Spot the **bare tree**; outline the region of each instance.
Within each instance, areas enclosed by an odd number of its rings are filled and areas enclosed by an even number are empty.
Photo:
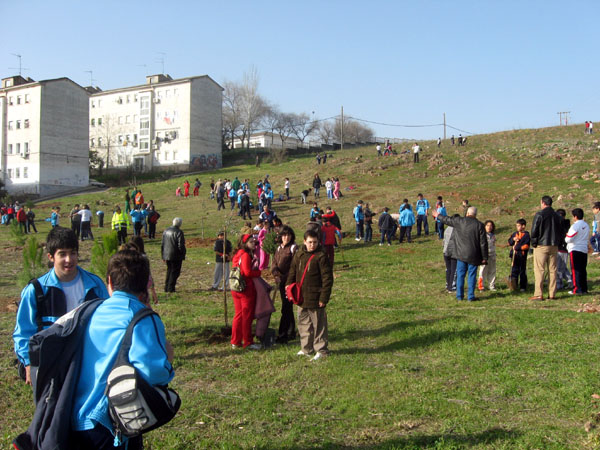
[[[229,81],[225,81],[223,85],[224,89],[223,96],[223,140],[226,142],[229,138],[231,147],[233,148],[235,139],[242,127],[241,98],[241,89],[238,83]]]
[[[282,144],[282,148],[285,148],[285,142],[290,136],[293,132],[293,115],[288,113],[279,113],[278,118],[275,124],[275,129],[281,140]]]
[[[242,132],[242,147],[245,139],[247,144],[248,149],[250,142],[250,137],[253,131],[257,129],[267,109],[268,102],[258,93],[259,76],[255,67],[251,67],[249,71],[244,74],[243,80],[241,86],[241,110]]]
[[[330,121],[325,121],[320,124],[317,132],[320,139],[324,144],[328,144],[332,143],[335,137],[335,124]]]
[[[123,153],[122,143],[120,143],[118,137],[124,133],[123,126],[119,124],[116,115],[104,115],[100,118],[94,119],[90,133],[90,147],[98,152],[98,157],[104,159],[105,163],[104,165],[107,171],[114,163],[115,159],[115,155]]]
[[[293,114],[292,117],[293,122],[292,127],[293,134],[303,143],[307,137],[313,134],[317,131],[318,127],[318,123],[311,119],[307,113],[302,113],[298,114]]]
[[[277,123],[279,120],[281,113],[277,105],[267,105],[265,113],[262,119],[262,124],[265,129],[270,131],[271,135],[271,147],[273,146],[274,140],[274,136],[276,129]]]
[[[372,140],[374,135],[373,129],[355,120],[344,118],[343,133],[343,140],[350,143],[365,142]],[[342,126],[341,119],[338,117],[335,122],[334,131],[336,141],[341,142],[342,138]]]

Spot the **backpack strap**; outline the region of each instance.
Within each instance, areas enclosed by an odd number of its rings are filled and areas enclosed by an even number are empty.
[[[129,359],[128,355],[131,347],[133,330],[137,322],[148,316],[155,315],[159,315],[150,308],[144,307],[135,314],[129,324],[124,335],[117,358],[115,364],[113,368],[124,363],[129,363]]]
[[[36,323],[38,332],[43,329],[43,325],[42,316],[40,312],[41,308],[40,309],[41,304],[45,301],[45,295],[42,287],[38,279],[34,278],[28,283],[33,285],[35,291],[36,303]]]

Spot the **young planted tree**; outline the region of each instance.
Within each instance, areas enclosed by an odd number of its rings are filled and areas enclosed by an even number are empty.
[[[118,239],[116,231],[102,236],[102,240],[96,240],[91,250],[91,271],[103,279],[105,278],[107,272],[107,268],[110,257],[118,250]]]
[[[24,286],[29,283],[29,281],[42,275],[47,271],[47,267],[44,261],[44,247],[38,244],[36,237],[30,236],[23,248],[23,267],[17,278],[19,285]]]

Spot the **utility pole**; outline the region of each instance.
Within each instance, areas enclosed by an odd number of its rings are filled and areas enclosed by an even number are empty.
[[[446,115],[447,114],[443,113],[443,135],[445,141],[446,139]]]
[[[570,111],[565,111],[567,112],[557,112],[557,113],[559,116],[559,125],[563,126],[561,125],[563,124],[562,122],[563,114],[565,117],[565,126],[569,125],[568,124],[568,114],[570,114]]]
[[[345,149],[344,148],[344,116],[343,105],[341,108],[341,150]]]

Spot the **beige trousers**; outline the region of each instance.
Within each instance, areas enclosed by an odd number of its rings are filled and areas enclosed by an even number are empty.
[[[544,275],[546,267],[548,267],[549,277],[549,292],[548,294],[549,298],[555,298],[557,287],[557,260],[558,246],[539,246],[534,249],[534,263],[535,289],[534,296],[543,297]]]
[[[306,354],[311,354],[314,352],[319,352],[323,354],[328,354],[328,332],[326,308],[304,308],[300,307],[298,313],[298,330],[300,337],[301,349]]]

